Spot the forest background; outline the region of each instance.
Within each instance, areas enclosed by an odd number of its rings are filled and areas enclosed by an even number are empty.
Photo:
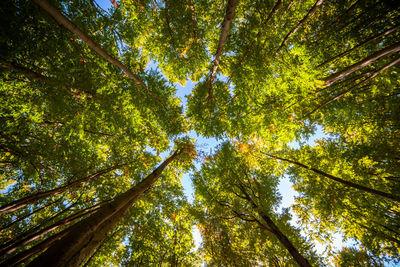
[[[388,266],[398,264],[400,249],[400,228],[399,87],[398,65],[400,61],[399,6],[395,1],[305,1],[143,1],[75,1],[15,0],[1,2],[1,114],[0,119],[1,215],[0,250],[2,265],[59,266],[92,266],[109,265],[136,266],[251,266],[256,265],[267,266]],[[201,247],[195,248],[195,242],[201,233]],[[316,250],[315,244],[325,244]]]

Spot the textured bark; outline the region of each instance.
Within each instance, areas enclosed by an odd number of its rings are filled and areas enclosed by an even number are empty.
[[[226,9],[226,13],[224,17],[223,21],[221,25],[221,32],[217,49],[215,56],[213,67],[210,75],[209,82],[209,90],[208,99],[211,100],[213,99],[213,84],[219,64],[221,55],[222,55],[222,51],[232,23],[236,7],[237,7],[238,1],[239,0],[229,0]]]
[[[260,216],[266,224],[266,226],[256,219],[256,221],[260,224],[262,228],[268,231],[274,235],[286,249],[292,256],[295,261],[302,267],[311,267],[311,266],[307,259],[302,256],[296,248],[286,236],[280,230],[272,220],[265,214],[261,212],[258,206],[242,186],[239,186],[240,189],[245,196],[244,198],[249,202],[254,209]]]
[[[168,4],[168,0],[165,0],[165,9],[164,7],[165,13],[165,17],[169,33],[172,41],[173,41],[173,33],[172,29],[170,25],[169,15]]]
[[[264,222],[268,225],[269,229],[281,243],[292,256],[297,263],[302,267],[311,267],[311,265],[308,261],[308,260],[303,257],[291,242],[280,230],[275,224],[269,217],[265,215],[261,215],[262,218]]]
[[[393,27],[384,32],[369,38],[363,42],[346,51],[335,56],[325,61],[319,65],[318,64],[317,68],[322,66],[330,62],[336,60],[334,59],[340,58],[347,55],[353,51],[357,49],[382,37],[388,35],[393,32],[400,28],[400,25]]]
[[[37,193],[10,203],[0,208],[0,215],[6,213],[10,212],[15,211],[28,205],[48,197],[51,196],[57,195],[84,182],[87,182],[99,176],[109,172],[118,168],[125,165],[117,165],[110,168],[102,170],[94,174],[88,176],[84,178],[79,179],[66,185],[56,188],[52,190]]]
[[[166,160],[149,175],[138,184],[119,196],[109,203],[101,207],[98,211],[69,228],[70,230],[66,236],[59,240],[46,251],[40,255],[29,264],[29,266],[79,266],[86,258],[90,256],[97,247],[102,243],[108,232],[114,228],[136,201],[145,191],[149,190],[151,186],[159,177],[164,169],[178,156],[182,153],[182,150],[176,152]]]
[[[69,216],[37,232],[32,233],[19,240],[17,240],[10,245],[5,250],[0,253],[3,255],[7,255],[22,247],[52,231],[53,231],[61,227],[66,226],[79,219],[91,214],[97,210],[101,206],[111,201],[106,201],[88,208],[81,210],[76,213]]]
[[[49,247],[55,242],[59,239],[63,237],[68,233],[68,229],[65,230],[50,237],[40,243],[29,249],[20,253],[19,253],[13,257],[8,259],[0,264],[0,267],[10,267],[22,262],[30,257],[31,257],[42,251],[47,249]]]
[[[311,16],[315,13],[318,8],[323,2],[323,0],[318,0],[305,16],[303,18],[286,36],[277,50],[275,54],[275,56],[276,56],[287,42],[291,36],[297,32]]]
[[[343,78],[356,71],[360,70],[360,69],[373,63],[379,59],[390,55],[396,53],[400,51],[400,42],[396,42],[386,48],[376,52],[362,60],[346,68],[339,72],[335,73],[324,79],[326,85],[332,84],[333,83]]]
[[[380,73],[385,70],[399,63],[400,63],[400,57],[397,57],[389,63],[383,67],[374,72],[368,77],[362,81],[349,88],[343,92],[336,96],[326,101],[317,107],[305,116],[301,119],[303,119],[310,116],[310,115],[314,113],[318,110],[335,101],[341,98],[347,94],[348,93],[365,84],[374,78]]]
[[[71,32],[75,34],[84,42],[101,56],[109,62],[115,66],[116,66],[125,72],[127,76],[131,78],[135,83],[139,85],[144,89],[152,96],[160,100],[157,96],[153,94],[151,90],[133,73],[124,65],[118,60],[110,55],[102,48],[96,43],[85,33],[80,29],[59,11],[52,4],[45,0],[30,0],[37,5],[50,17],[55,20],[58,24],[63,26]]]
[[[373,194],[386,199],[398,202],[400,202],[400,197],[395,195],[380,191],[363,186],[340,178],[329,174],[317,169],[298,162],[283,158],[272,155],[265,153],[268,156],[272,158],[280,160],[293,164],[302,168],[310,170],[327,178],[331,180],[333,180],[342,184],[346,186],[350,187],[369,193]]]
[[[60,198],[56,200],[48,203],[37,209],[23,216],[22,216],[9,224],[1,228],[0,227],[0,232],[4,230],[25,219],[42,210],[63,199],[61,198]]]
[[[187,0],[189,1],[189,5],[191,12],[191,16],[193,27],[193,37],[196,41],[197,39],[197,26],[195,13],[195,9],[192,1],[191,0]]]

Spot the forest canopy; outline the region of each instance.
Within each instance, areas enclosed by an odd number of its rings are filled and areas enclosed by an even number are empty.
[[[395,0],[213,0],[3,0],[0,7],[0,266],[384,266],[400,263],[400,4]],[[296,194],[290,207],[282,208],[282,200],[288,192],[279,190],[279,185],[287,178]],[[183,176],[191,176],[194,193],[190,201],[182,185]],[[195,247],[194,228],[201,233],[201,246]],[[339,235],[344,247],[335,248],[334,239]],[[196,138],[213,146],[208,152]],[[324,244],[325,252],[317,251],[316,243]],[[186,84],[184,95],[177,90]]]

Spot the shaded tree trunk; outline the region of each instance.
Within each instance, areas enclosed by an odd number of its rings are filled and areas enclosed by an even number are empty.
[[[212,91],[213,84],[219,64],[221,55],[222,55],[222,50],[229,32],[230,28],[238,2],[238,0],[229,0],[226,8],[226,12],[225,16],[221,25],[221,32],[217,49],[215,56],[213,67],[210,75],[209,82],[209,90],[208,99],[211,100],[213,99],[213,89]]]
[[[102,170],[94,174],[88,176],[84,178],[79,179],[66,185],[44,192],[40,192],[12,202],[0,208],[0,215],[6,213],[18,210],[28,205],[48,197],[51,196],[57,195],[84,182],[87,182],[99,176],[109,172],[118,168],[125,165],[117,165],[110,168]]]
[[[344,180],[340,178],[329,174],[315,168],[313,168],[302,163],[279,157],[265,153],[268,156],[275,159],[281,160],[312,171],[325,177],[331,180],[333,180],[342,184],[346,186],[350,187],[366,192],[379,196],[383,198],[398,202],[400,202],[400,197],[392,194],[380,191],[363,186],[349,181]]]
[[[346,51],[335,56],[325,61],[316,67],[318,68],[336,59],[347,55],[358,48],[363,46],[380,38],[384,36],[388,35],[393,32],[400,28],[400,25],[393,27],[390,29],[386,31],[374,36],[369,38],[363,42]]]
[[[60,198],[56,200],[48,203],[37,209],[19,218],[8,224],[0,229],[0,232],[4,230],[25,219],[42,210],[53,204],[58,202],[62,200],[62,198]]]
[[[325,81],[325,85],[328,85],[333,83],[343,78],[356,71],[360,70],[360,69],[373,63],[379,59],[392,54],[400,51],[400,42],[396,42],[386,48],[376,52],[362,60],[352,65],[347,67],[341,71],[333,74],[323,79]]]
[[[2,255],[6,255],[10,254],[16,250],[37,239],[52,231],[53,231],[61,227],[66,226],[79,219],[91,214],[97,210],[103,205],[110,202],[111,200],[106,201],[81,210],[76,213],[69,216],[37,232],[32,233],[28,235],[24,235],[25,237],[19,240],[17,240],[7,246],[6,251],[1,251]]]
[[[308,261],[308,260],[303,257],[296,248],[286,236],[280,230],[275,224],[269,217],[265,215],[261,215],[262,218],[264,222],[268,225],[269,229],[269,230],[281,243],[292,256],[294,259],[300,266],[311,267],[311,265]]]
[[[60,25],[61,25],[67,29],[71,32],[75,34],[84,42],[95,51],[102,57],[115,66],[119,68],[126,73],[126,75],[132,79],[135,83],[139,85],[144,89],[152,96],[156,98],[161,101],[145,84],[142,80],[141,80],[133,73],[121,62],[107,53],[107,52],[96,43],[86,34],[73,23],[59,11],[49,2],[45,0],[30,0],[34,3],[39,6],[42,10],[46,14],[53,19]]]
[[[265,214],[264,214],[258,210],[260,210],[257,205],[243,187],[244,186],[239,186],[239,187],[241,191],[245,196],[245,198],[258,213],[266,224],[268,225],[266,226],[258,221],[260,223],[261,227],[273,234],[280,242],[292,256],[295,261],[302,267],[311,267],[311,266],[307,259],[302,256],[297,249],[291,242],[280,230],[272,220]]]
[[[28,266],[79,266],[86,258],[90,256],[93,252],[103,241],[109,231],[113,229],[143,193],[150,189],[151,185],[159,178],[163,170],[177,157],[184,151],[182,150],[176,152],[167,159],[149,175],[138,184],[119,196],[109,203],[101,207],[98,211],[87,218],[72,226],[64,237],[56,242],[47,250],[31,262]]]
[[[280,51],[287,42],[291,36],[297,32],[311,16],[315,13],[318,8],[323,2],[323,0],[318,0],[314,5],[298,24],[297,23],[296,27],[291,30],[286,36],[275,53],[275,56],[277,56]]]
[[[362,81],[349,88],[343,92],[336,96],[326,101],[317,107],[301,119],[308,117],[312,114],[318,110],[335,101],[341,98],[347,94],[348,93],[358,88],[374,78],[380,73],[385,70],[399,63],[400,63],[400,57],[398,57],[393,60],[381,68],[372,73],[371,75]]]

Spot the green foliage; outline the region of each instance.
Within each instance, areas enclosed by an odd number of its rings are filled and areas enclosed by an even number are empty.
[[[399,203],[343,184],[313,172],[311,168],[359,185],[400,197],[400,157],[399,52],[395,50],[363,64],[358,64],[389,47],[398,48],[400,8],[396,1],[358,1],[342,0],[324,1],[313,14],[308,14],[317,0],[289,1],[239,1],[222,53],[214,82],[210,87],[210,75],[218,45],[228,1],[162,1],[158,0],[116,1],[117,5],[104,11],[97,1],[50,1],[54,6],[112,57],[118,60],[146,86],[141,86],[98,54],[76,35],[59,26],[31,1],[6,0],[0,6],[0,205],[57,188],[109,168],[113,169],[66,190],[2,215],[0,226],[0,254],[6,246],[95,205],[116,197],[151,173],[167,154],[180,153],[150,190],[143,195],[87,262],[91,266],[198,266],[204,263],[214,266],[292,266],[296,264],[292,256],[265,224],[262,216],[268,216],[312,265],[361,266],[381,266],[400,257]],[[277,186],[288,174],[298,195],[290,208],[280,209],[281,194]],[[194,140],[185,135],[193,130],[201,137],[224,139],[224,143],[205,156]],[[67,224],[48,232],[2,256],[1,262],[68,228]],[[183,193],[181,177],[192,172],[196,200],[189,204]],[[187,105],[177,97],[175,83],[184,84],[189,78],[196,84],[187,95]],[[343,234],[344,240],[359,245],[338,250],[332,249],[332,233]],[[195,224],[203,236],[202,247],[195,251],[192,233]],[[318,256],[313,250],[314,240],[327,245],[326,253]],[[321,128],[325,134],[314,143],[310,139]],[[331,82],[336,73],[342,78]],[[277,50],[288,35],[283,48]]]

